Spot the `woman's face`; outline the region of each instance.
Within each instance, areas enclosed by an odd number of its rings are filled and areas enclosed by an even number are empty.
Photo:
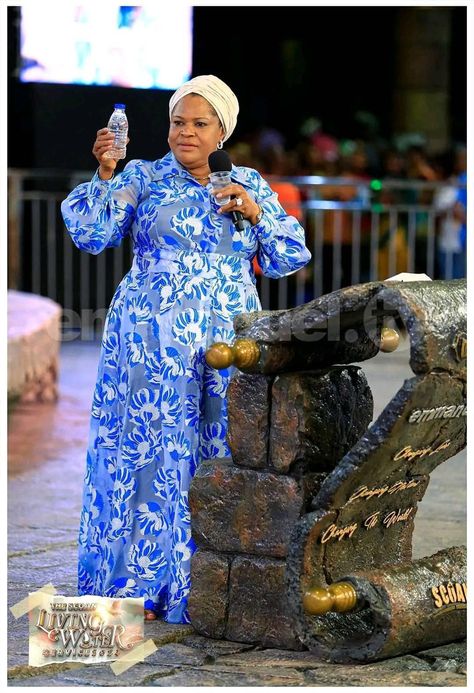
[[[208,101],[199,95],[189,94],[179,100],[175,107],[171,117],[168,140],[170,148],[177,160],[186,168],[191,170],[206,166],[207,168],[209,154],[216,150],[217,144],[223,137],[223,130],[219,120]]]

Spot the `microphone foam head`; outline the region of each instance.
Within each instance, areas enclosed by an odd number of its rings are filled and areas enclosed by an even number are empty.
[[[226,171],[232,171],[232,165],[231,160],[227,152],[223,150],[215,150],[209,155],[208,160],[208,164],[211,172]]]

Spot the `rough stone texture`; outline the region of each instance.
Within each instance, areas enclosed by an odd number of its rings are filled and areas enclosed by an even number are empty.
[[[348,287],[322,296],[299,307],[278,311],[265,311],[239,315],[233,320],[237,338],[250,338],[258,341],[261,351],[261,358],[251,372],[268,374],[322,368],[335,364],[345,364],[368,359],[376,355],[379,349],[379,340],[375,319],[365,308],[383,286],[379,281]]]
[[[8,291],[8,399],[20,398],[25,402],[43,401],[50,402],[57,400],[57,381],[60,335],[61,306],[47,298],[23,292]]]
[[[461,639],[466,632],[467,603],[461,586],[466,583],[466,547],[452,547],[428,557],[390,567],[357,573],[351,580],[359,594],[366,595],[371,612],[370,619],[373,632],[364,643],[360,643],[360,659],[379,659],[429,646]],[[436,605],[431,588],[449,585],[452,589],[445,593],[448,604]],[[355,655],[356,647],[350,642],[351,656]],[[344,630],[343,626],[340,639],[342,644]],[[372,607],[372,599],[371,595],[375,595],[375,602]],[[459,591],[454,590],[457,584]]]
[[[232,562],[230,576],[229,612],[225,637],[231,640],[258,643],[265,647],[281,647],[297,650],[304,649],[295,633],[295,620],[290,611],[285,580],[285,562],[266,558],[236,557]]]
[[[385,308],[397,310],[410,335],[410,364],[414,373],[424,373],[438,369],[457,374],[466,379],[467,355],[462,353],[456,347],[459,338],[467,335],[467,284],[465,279],[447,281],[441,280],[429,282],[390,283],[386,283],[384,288],[378,296]]]
[[[466,418],[464,414],[466,395],[464,342],[466,322],[465,280],[452,282],[419,282],[389,285],[377,295],[382,311],[394,310],[403,321],[410,337],[410,366],[419,376],[406,381],[375,422],[326,478],[313,502],[314,512],[301,519],[293,532],[288,559],[291,604],[297,617],[298,632],[303,641],[319,656],[338,661],[374,660],[380,657],[404,653],[422,646],[463,638],[466,631],[465,604],[447,614],[446,622],[434,618],[435,609],[429,596],[436,571],[429,568],[434,560],[437,567],[444,565],[439,555],[413,563],[402,563],[410,559],[414,518],[429,481],[429,474],[440,464],[459,452],[466,445]],[[373,575],[376,596],[365,610],[344,615],[332,614],[317,618],[305,614],[300,594],[313,585],[322,585],[361,574]],[[462,549],[451,548],[444,571],[445,580],[464,581]],[[404,587],[397,590],[390,576],[398,576]],[[387,591],[390,601],[383,599]],[[368,577],[369,590],[373,581]]]
[[[193,586],[188,599],[188,607],[191,620],[195,629],[204,635],[212,637],[223,637],[225,629],[228,604],[229,574],[230,561],[229,557],[198,549],[191,558],[191,582]]]
[[[290,477],[240,468],[221,460],[204,462],[199,466],[190,488],[189,497],[193,537],[199,547],[219,552],[248,553],[277,557],[286,557],[291,530],[301,513],[304,501],[302,492],[297,482]]]
[[[466,403],[466,384],[463,380],[442,372],[434,372],[406,380],[401,388],[367,432],[340,462],[336,470],[328,476],[314,502],[314,506],[321,508],[340,506],[347,502],[353,493],[364,484],[373,487],[382,486],[387,479],[408,479],[416,476],[430,474],[434,468],[460,451],[466,445],[466,416],[462,415],[454,418],[436,418],[418,423],[409,423],[410,415],[417,410],[434,410],[444,405],[459,407]],[[394,498],[402,498],[404,494],[396,494]]]
[[[353,363],[374,357],[379,351],[381,321],[376,320],[377,313],[395,311],[410,335],[412,371],[422,373],[437,368],[466,375],[466,356],[461,358],[457,346],[458,338],[466,335],[466,279],[448,281],[372,282],[344,288],[318,298],[298,307],[279,311],[263,311],[238,316],[233,320],[237,338],[249,338],[258,341],[262,355],[252,372],[268,374],[325,367],[335,364]]]
[[[352,366],[302,373],[286,373],[276,377],[272,389],[271,423],[269,465],[280,472],[288,472],[294,463],[300,461],[309,469],[322,472],[331,470],[364,433],[372,420],[373,408],[373,398],[366,379],[361,369]]]
[[[233,462],[238,465],[255,468],[263,468],[267,466],[270,410],[270,387],[273,379],[265,376],[252,376],[241,373],[232,379],[227,390],[228,412],[228,434],[227,438],[232,454]]]

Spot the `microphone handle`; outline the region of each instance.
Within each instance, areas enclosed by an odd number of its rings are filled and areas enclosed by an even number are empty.
[[[238,211],[235,210],[231,212],[231,214],[232,220],[235,227],[240,231],[244,231],[245,227],[244,223],[243,222],[244,219],[242,213]],[[235,199],[235,195],[231,195],[231,199]]]

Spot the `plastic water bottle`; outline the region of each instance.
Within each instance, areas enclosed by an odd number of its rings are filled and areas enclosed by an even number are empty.
[[[118,160],[126,157],[126,148],[128,132],[128,122],[125,110],[125,104],[118,103],[114,105],[114,110],[108,122],[107,128],[114,133],[115,139],[113,148],[105,153],[104,157]]]

